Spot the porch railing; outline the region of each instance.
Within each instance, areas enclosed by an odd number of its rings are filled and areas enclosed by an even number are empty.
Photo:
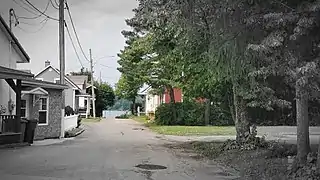
[[[1,129],[0,132],[3,133],[17,132],[18,131],[17,126],[17,125],[19,122],[17,118],[17,116],[13,115],[0,115],[0,125]]]

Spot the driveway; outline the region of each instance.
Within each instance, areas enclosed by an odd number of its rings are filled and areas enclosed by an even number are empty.
[[[4,149],[0,150],[0,179],[3,180],[126,180],[218,180],[235,179],[232,171],[212,162],[201,162],[174,152],[174,151],[163,146],[167,141],[147,130],[141,129],[141,126],[130,120],[120,120],[108,119],[98,123],[89,124],[86,126],[87,130],[81,135],[72,140],[68,140],[63,142],[49,145],[45,143],[39,143],[35,146],[13,149]],[[160,165],[167,169],[153,170],[134,167],[140,164],[145,165]],[[162,168],[149,166],[146,168]]]

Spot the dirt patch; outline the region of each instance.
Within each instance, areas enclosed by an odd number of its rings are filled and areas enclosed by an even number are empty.
[[[200,158],[213,160],[216,162],[232,168],[239,172],[241,179],[246,180],[256,180],[260,179],[277,180],[298,179],[305,180],[303,179],[313,180],[320,179],[320,176],[311,173],[305,174],[299,172],[309,172],[304,169],[296,170],[292,173],[292,159],[296,154],[296,146],[287,144],[273,143],[269,146],[265,148],[257,148],[253,150],[244,150],[236,149],[224,150],[225,143],[221,142],[187,142],[189,143],[167,144],[165,146],[177,152],[180,152],[176,154],[184,155],[197,153],[200,156],[188,156],[193,157],[199,160]]]
[[[132,128],[132,130],[138,131],[141,130],[139,131],[144,131],[146,129],[142,128]]]

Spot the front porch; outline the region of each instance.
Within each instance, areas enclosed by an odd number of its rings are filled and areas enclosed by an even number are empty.
[[[0,115],[0,144],[7,144],[18,143],[23,141],[22,137],[21,124],[21,96],[22,90],[21,81],[23,80],[32,78],[33,74],[4,67],[0,66],[0,82],[6,82],[7,84],[15,94],[14,98],[16,103],[11,106],[11,97],[9,87],[7,91],[2,91],[2,97],[9,97],[9,102],[2,102],[7,100],[3,100],[0,103],[0,105],[4,105],[6,112]],[[5,83],[1,83],[0,86],[5,86]],[[7,89],[5,87],[1,89]]]

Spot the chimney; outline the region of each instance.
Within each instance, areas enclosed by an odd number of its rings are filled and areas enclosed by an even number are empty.
[[[46,61],[45,62],[45,67],[51,66],[50,65],[50,61],[48,60]]]

